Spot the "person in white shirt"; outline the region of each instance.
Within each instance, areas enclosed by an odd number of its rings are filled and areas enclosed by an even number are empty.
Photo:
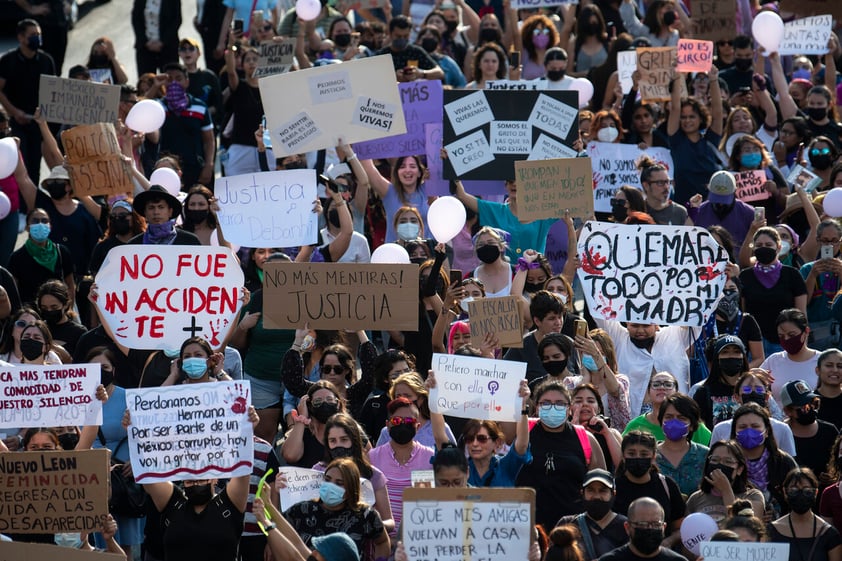
[[[369,263],[371,258],[370,249],[366,237],[355,231],[351,235],[350,245],[343,255],[335,261],[339,263]],[[326,227],[321,229],[321,240],[324,245],[330,244],[336,237],[340,231],[339,224],[339,216],[337,211],[332,204],[332,199],[328,199],[328,205],[325,210],[326,222]]]
[[[816,371],[818,357],[820,352],[807,346],[809,330],[807,317],[803,311],[795,308],[782,310],[776,320],[776,328],[780,343],[784,350],[772,354],[767,357],[760,367],[770,373],[773,395],[779,395],[785,384],[790,381],[801,380],[807,381],[812,387],[816,387],[818,381]]]

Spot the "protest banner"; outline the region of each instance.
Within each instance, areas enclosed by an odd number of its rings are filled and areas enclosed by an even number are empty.
[[[589,309],[595,317],[611,320],[648,324],[698,326],[704,325],[718,302],[726,279],[725,270],[729,256],[706,229],[692,226],[631,225],[595,222],[587,222],[582,229],[577,246],[581,266],[577,271]]]
[[[236,318],[242,303],[243,271],[228,247],[207,246],[126,245],[111,249],[95,279],[98,289],[97,306],[116,341],[129,348],[167,350],[180,347],[182,341],[191,336],[203,336],[215,349],[224,341],[228,330],[236,326]]]
[[[272,40],[261,42],[258,48],[259,57],[257,67],[254,73],[254,78],[263,78],[269,76],[288,72],[293,63],[296,39],[292,38],[277,42]]]
[[[803,16],[807,16],[829,14],[838,20],[842,19],[842,4],[837,0],[781,0],[779,9],[783,12],[791,12]]]
[[[677,62],[676,71],[683,72],[699,72],[706,73],[710,71],[712,65],[714,49],[712,41],[685,39],[679,39],[676,52]]]
[[[96,389],[100,382],[100,364],[94,364],[42,365],[31,364],[10,366],[0,366],[0,386],[3,396],[0,400],[0,427],[7,428],[102,425],[102,402],[96,398]]]
[[[497,80],[487,81],[486,84],[485,90],[543,90],[547,89],[548,81],[539,79],[531,80],[511,80],[503,79],[501,80]]]
[[[39,451],[0,454],[0,533],[46,534],[90,531],[100,529],[101,517],[108,514],[108,496],[110,488],[110,452],[106,449],[77,451]]]
[[[126,406],[131,418],[131,424],[128,428],[128,443],[134,479],[139,483],[220,478],[226,479],[251,473],[253,458],[253,429],[248,417],[248,410],[251,404],[250,383],[247,379],[207,384],[194,384],[126,390]]]
[[[489,298],[477,298],[469,303],[469,313],[472,338],[476,337],[475,341],[482,341],[488,332],[494,335],[499,339],[500,347],[522,347],[523,329],[518,303],[520,297],[514,296],[504,296]]]
[[[590,142],[587,147],[587,152],[592,164],[594,191],[594,207],[596,212],[611,212],[610,201],[617,189],[623,185],[629,185],[638,189],[642,189],[636,163],[642,155],[649,155],[655,162],[665,165],[671,177],[674,167],[671,153],[668,148],[650,147],[642,151],[635,145],[616,143]]]
[[[447,488],[408,488],[403,489],[403,541],[409,561],[460,561],[471,560],[494,561],[509,561],[527,559],[533,532],[532,524],[535,510],[535,490],[527,488],[467,488],[463,489]]]
[[[751,170],[753,171],[740,172],[734,173],[736,184],[736,198],[746,202],[758,201],[765,200],[771,197],[771,193],[765,189],[767,178],[764,170]]]
[[[264,296],[263,323],[267,329],[298,328],[307,323],[311,329],[375,329],[418,330],[418,267],[414,265],[371,264],[287,263],[266,263],[264,267]]]
[[[544,7],[548,8],[555,7],[567,4],[579,4],[579,0],[513,0],[512,4],[512,8],[517,9],[531,10],[532,9]]]
[[[89,551],[50,544],[0,541],[0,561],[54,561],[59,558],[63,561],[126,561],[126,555],[115,554],[102,551]]]
[[[715,42],[721,40],[732,40],[737,35],[736,16],[737,11],[736,0],[694,0],[692,5],[691,22],[692,37],[701,40],[709,40]]]
[[[313,205],[317,197],[316,172],[311,169],[297,170],[275,171],[220,177],[215,182],[215,194],[219,209],[217,217],[226,239],[231,243],[247,247],[293,247],[318,243],[318,214],[313,212]]]
[[[617,53],[617,68],[618,76],[622,89],[624,95],[627,95],[631,90],[633,86],[633,80],[632,75],[635,71],[637,67],[637,53],[633,50],[628,51],[621,51]]]
[[[284,467],[279,471],[286,479],[286,486],[280,489],[280,504],[282,513],[296,503],[319,498],[319,490],[324,478],[324,471],[303,468],[289,467]],[[375,499],[373,487],[370,480],[360,477],[361,492],[360,499],[368,505],[374,505]]]
[[[571,147],[578,135],[578,100],[576,92],[559,90],[535,91],[483,90],[477,91],[445,90],[444,98],[443,144],[448,156],[443,165],[443,175],[445,179],[498,180],[511,176],[515,160],[544,159],[548,156],[561,157],[562,146],[575,154]]]
[[[399,88],[407,133],[399,135],[354,144],[354,151],[360,159],[388,158],[420,154],[425,152],[425,124],[440,124],[442,119],[443,90],[441,81],[421,80],[412,82],[399,84]]]
[[[809,193],[813,191],[822,185],[823,181],[820,177],[810,170],[799,164],[794,164],[791,169],[786,179],[787,183],[794,187],[801,187]]]
[[[338,0],[335,8],[344,14],[351,10],[364,10],[381,9],[387,4],[389,0]]]
[[[60,133],[67,161],[67,167],[75,196],[109,195],[133,193],[134,187],[131,177],[130,164],[124,161],[116,135],[113,123],[99,123],[91,125],[79,125]]]
[[[637,49],[637,70],[641,76],[638,84],[641,99],[645,101],[668,101],[670,97],[670,82],[673,78],[674,74],[673,62],[676,56],[676,47],[653,47]]]
[[[82,80],[77,80],[41,74],[39,85],[39,97],[38,101],[41,111],[41,115],[47,122],[74,125],[104,122],[113,123],[117,121],[120,98],[120,86],[103,84]]]
[[[445,196],[450,195],[450,181],[443,179],[443,161],[441,156],[442,140],[442,122],[428,123],[424,125],[426,141],[425,150],[427,160],[428,178],[424,183],[425,192],[431,196]],[[499,195],[505,192],[504,180],[488,181],[464,180],[463,185],[467,192],[476,195],[484,196],[491,195]],[[558,145],[571,151],[575,156],[575,152],[563,145]]]
[[[594,212],[593,176],[590,158],[569,158],[535,161],[515,161],[515,172],[518,188],[518,202],[517,213],[520,223],[526,223],[546,218],[561,218],[568,209],[572,218],[588,219]]]
[[[799,54],[806,55],[825,54],[828,50],[828,42],[831,36],[832,16],[828,15],[820,15],[799,19],[786,23],[784,27],[784,36],[778,51],[780,55],[795,55]]]
[[[271,136],[274,155],[280,157],[335,147],[342,141],[349,144],[407,133],[391,56],[375,56],[346,62],[340,65],[329,65],[265,77],[258,82]],[[289,92],[300,92],[295,103],[289,103]]]
[[[518,394],[520,381],[526,377],[526,363],[518,361],[508,361],[467,356],[435,353],[433,356],[432,367],[436,377],[436,387],[430,390],[429,406],[432,412],[461,418],[504,421],[518,421],[522,408],[522,399]]]
[[[789,543],[763,542],[728,542],[704,541],[699,544],[700,556],[707,561],[756,561],[761,559],[765,561],[788,561],[790,545]]]

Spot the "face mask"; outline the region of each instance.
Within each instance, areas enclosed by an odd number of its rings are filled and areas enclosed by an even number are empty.
[[[750,70],[753,66],[753,60],[744,58],[735,58],[735,68],[740,71],[743,72]]]
[[[759,263],[764,265],[768,265],[774,262],[777,256],[777,252],[776,248],[768,247],[758,247],[754,249],[754,255]]]
[[[747,154],[741,154],[740,158],[740,162],[743,167],[750,168],[754,168],[758,167],[761,163],[762,159],[762,154],[758,153],[751,153]]]
[[[762,407],[766,409],[768,400],[766,394],[758,394],[754,392],[747,395],[744,394],[742,398],[742,404],[752,403],[756,403]]]
[[[801,334],[788,338],[780,338],[779,342],[781,346],[788,354],[793,355],[797,354],[803,347],[804,343],[801,339],[802,334]]]
[[[27,47],[31,50],[38,50],[42,45],[42,36],[38,34],[28,36],[27,41]]]
[[[180,353],[180,349],[167,349],[169,350],[164,350],[163,353],[166,357],[172,359],[178,357]]]
[[[451,35],[457,30],[458,26],[458,21],[448,20],[445,21],[446,29],[448,34]]]
[[[48,324],[52,325],[56,325],[63,318],[64,314],[63,310],[48,310],[40,309],[39,312],[41,316]]]
[[[615,223],[624,223],[628,215],[628,209],[624,206],[617,205],[615,206],[612,205],[612,214]]]
[[[110,64],[110,61],[107,55],[101,54],[94,54],[89,57],[89,61],[88,68],[108,68]]]
[[[588,516],[594,520],[600,520],[606,516],[610,511],[613,505],[613,497],[610,501],[596,500],[583,500],[583,506]]]
[[[803,490],[792,491],[788,491],[786,495],[787,504],[788,504],[791,510],[799,514],[804,514],[810,510],[814,504],[815,500],[815,492],[802,489]]]
[[[396,444],[403,445],[407,444],[415,438],[416,434],[416,428],[413,424],[407,423],[403,423],[396,426],[392,426],[388,429],[390,437]]]
[[[393,49],[399,51],[404,50],[408,46],[409,40],[405,38],[392,39],[391,45]]]
[[[633,476],[639,478],[644,476],[651,469],[652,463],[652,458],[624,458],[623,461],[625,466],[625,470],[629,472]]]
[[[460,308],[466,313],[470,312],[469,311],[469,303],[475,300],[474,299],[473,297],[466,297],[460,301]]]
[[[731,377],[741,373],[743,369],[743,359],[739,358],[724,358],[719,360],[719,368],[723,375]]]
[[[325,481],[321,483],[319,490],[319,496],[321,501],[328,507],[334,507],[339,505],[343,502],[345,495],[345,489],[331,482]]]
[[[425,257],[413,257],[409,259],[411,263],[419,266],[424,263],[428,259]]]
[[[210,483],[198,485],[193,485],[189,487],[185,487],[184,490],[188,505],[194,506],[199,505],[204,505],[210,502],[213,496]]]
[[[199,379],[204,375],[207,370],[207,359],[199,357],[191,357],[183,360],[182,363],[182,369],[190,379]]]
[[[187,94],[184,88],[177,82],[169,82],[166,88],[166,101],[168,106],[175,111],[181,111],[187,108],[188,102]]]
[[[30,236],[34,241],[39,242],[43,242],[47,240],[51,231],[51,225],[39,223],[30,225],[30,231],[29,229]]]
[[[548,407],[539,407],[539,418],[545,426],[552,429],[560,427],[563,423],[567,421],[568,415],[568,409],[566,406],[558,410],[555,406]]]
[[[311,408],[311,416],[320,422],[324,424],[330,417],[338,412],[338,403],[332,403],[324,402]]]
[[[717,305],[717,313],[722,314],[728,322],[732,322],[736,317],[739,311],[739,305],[740,293],[735,289],[725,289],[723,293],[722,297]]]
[[[830,168],[832,161],[830,154],[819,154],[815,156],[811,154],[808,157],[813,168],[819,170],[824,170]]]
[[[748,450],[753,449],[763,444],[765,439],[765,433],[750,427],[736,433],[736,440],[743,448]]]
[[[477,248],[476,253],[478,258],[484,263],[489,264],[495,262],[500,256],[501,252],[499,247],[492,244],[490,244]]]
[[[283,166],[285,170],[306,169],[306,162],[301,160],[295,160],[290,162],[289,162]]]
[[[420,225],[412,222],[406,223],[401,223],[397,225],[397,233],[400,239],[405,241],[409,240],[413,240],[417,238],[420,231]]]
[[[547,70],[546,73],[547,79],[554,82],[562,80],[566,74],[566,70]]]
[[[812,79],[812,74],[810,70],[806,68],[797,68],[792,73],[792,79],[803,79],[809,81]]]
[[[778,253],[778,257],[783,257],[789,254],[791,250],[791,246],[790,242],[783,240],[781,242],[781,248]]]
[[[640,339],[632,337],[631,336],[630,341],[635,347],[647,350],[651,348],[654,343],[655,337],[651,336],[652,337],[648,337]]]
[[[632,545],[641,553],[645,555],[650,555],[658,551],[664,538],[664,534],[663,529],[648,529],[634,528],[630,540]]]
[[[805,412],[801,409],[798,410],[796,420],[799,424],[804,425],[810,425],[817,421],[817,411],[811,408],[808,412]]]
[[[563,360],[558,360],[543,362],[544,369],[546,370],[548,374],[556,376],[560,375],[567,370],[568,359]]]
[[[614,142],[619,134],[618,129],[611,127],[599,129],[597,136],[599,141],[604,142]]]
[[[598,369],[596,362],[591,355],[582,355],[581,362],[583,367],[590,371],[597,371]]]
[[[679,441],[685,439],[689,432],[689,424],[677,419],[671,419],[664,422],[662,428],[666,438],[672,441]]]
[[[20,346],[21,352],[24,358],[30,361],[37,359],[44,353],[44,343],[41,342],[34,339],[22,339],[20,342]]]
[[[353,453],[353,448],[349,446],[350,447],[336,447],[329,449],[329,454],[332,459],[347,457],[351,457]]]
[[[728,466],[722,464],[710,463],[705,470],[705,476],[710,477],[713,472],[718,469],[724,474],[729,481],[732,481],[732,476],[735,468]]]
[[[74,450],[79,440],[79,435],[75,433],[66,433],[58,436],[58,440],[60,445],[63,450]]]
[[[332,51],[327,50],[319,52],[317,56],[317,59],[323,59],[330,60],[334,59],[334,55]]]
[[[497,43],[500,39],[500,32],[492,27],[487,27],[479,30],[479,43]]]
[[[529,293],[534,293],[542,289],[544,283],[530,283],[528,282],[524,284],[524,290]]]
[[[598,21],[594,21],[586,23],[583,27],[583,31],[585,32],[585,35],[597,35],[601,30],[601,26]]]
[[[538,50],[542,51],[548,47],[550,43],[550,36],[544,33],[539,34],[541,35],[532,35],[532,43]]]
[[[429,53],[433,53],[438,47],[438,42],[435,38],[431,37],[426,37],[421,41],[421,45],[424,50]]]
[[[81,548],[83,544],[80,533],[56,533],[54,539],[54,543],[59,546],[77,549]]]
[[[828,108],[822,107],[808,107],[806,110],[807,115],[814,121],[820,121],[824,119],[828,116]]]
[[[110,227],[112,232],[117,235],[125,235],[129,233],[131,229],[131,225],[128,216],[124,217],[116,218],[110,218]]]
[[[347,33],[341,33],[335,35],[333,40],[337,47],[343,48],[343,49],[349,46],[351,42],[351,35]]]
[[[186,219],[194,224],[198,224],[205,221],[209,215],[209,210],[191,210],[187,209],[184,213]]]
[[[663,21],[666,26],[669,26],[673,24],[676,20],[676,15],[674,11],[669,11],[664,13],[663,17]]]
[[[113,370],[107,370],[101,368],[101,378],[100,382],[103,386],[107,387],[113,383],[115,376]]]
[[[44,186],[53,200],[58,200],[63,198],[67,193],[66,184],[62,182],[52,182]]]

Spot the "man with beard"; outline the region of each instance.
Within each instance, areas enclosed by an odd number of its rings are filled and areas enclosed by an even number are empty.
[[[583,482],[582,493],[585,512],[578,515],[563,516],[556,525],[570,524],[575,525],[579,530],[582,536],[582,544],[585,549],[586,559],[596,559],[619,547],[628,543],[629,538],[624,525],[629,521],[625,516],[618,514],[612,510],[614,499],[616,493],[613,476],[608,471],[601,469],[593,469],[588,472]]]
[[[652,561],[686,561],[686,558],[681,555],[661,546],[664,536],[665,522],[664,510],[658,502],[648,497],[643,497],[632,502],[628,510],[628,520],[624,525],[630,539],[630,543],[619,547],[608,553],[601,556],[598,561],[633,561],[645,559]]]
[[[708,186],[708,198],[707,202],[701,202],[701,195],[695,195],[690,200],[689,216],[695,225],[706,228],[713,225],[720,225],[733,236],[735,247],[741,247],[754,219],[754,207],[736,198],[736,180],[734,175],[727,171],[718,171],[711,176]]]

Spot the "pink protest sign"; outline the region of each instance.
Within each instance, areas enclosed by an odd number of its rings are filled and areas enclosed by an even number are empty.
[[[711,68],[713,56],[713,41],[683,39],[679,39],[677,47],[677,65],[676,70],[680,72],[709,72]]]
[[[764,187],[767,180],[765,171],[761,170],[750,171],[735,173],[736,185],[736,197],[744,202],[759,201],[767,199],[771,197],[771,193]]]

